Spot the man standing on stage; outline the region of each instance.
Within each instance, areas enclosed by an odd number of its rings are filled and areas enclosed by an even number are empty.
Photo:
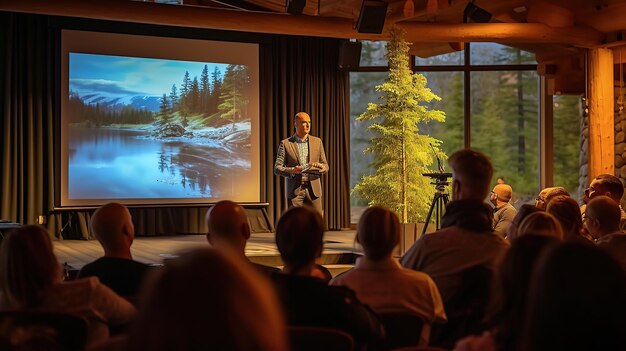
[[[322,206],[322,190],[320,178],[329,168],[321,139],[310,135],[311,119],[307,113],[299,112],[294,117],[295,134],[289,138],[280,142],[274,167],[274,174],[286,177],[286,191],[288,206],[301,206],[306,202],[311,204],[318,212],[323,213]]]

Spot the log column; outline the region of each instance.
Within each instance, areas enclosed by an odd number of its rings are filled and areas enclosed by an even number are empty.
[[[588,56],[588,80],[589,118],[589,179],[591,180],[600,174],[614,174],[614,142],[615,138],[614,124],[613,57],[611,49],[599,48],[589,49]]]

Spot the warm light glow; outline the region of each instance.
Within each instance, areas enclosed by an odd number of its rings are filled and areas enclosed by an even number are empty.
[[[427,3],[426,8],[427,12],[436,12],[438,9],[438,0],[428,0]]]
[[[403,14],[405,18],[413,17],[415,12],[415,7],[413,1],[414,0],[406,0],[403,10]]]

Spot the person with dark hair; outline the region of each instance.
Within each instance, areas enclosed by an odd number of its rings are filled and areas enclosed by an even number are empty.
[[[548,187],[541,190],[536,199],[535,206],[541,210],[546,210],[547,206],[553,197],[564,195],[565,196],[570,196],[566,189],[562,187]]]
[[[177,350],[288,351],[285,322],[276,295],[269,282],[238,255],[224,250],[220,251],[210,248],[198,248],[166,262],[163,268],[156,271],[150,276],[142,290],[140,311],[136,321],[128,337],[126,351],[156,351]]]
[[[620,224],[620,212],[619,205],[613,200],[606,196],[597,196],[588,203],[583,215],[585,226],[592,237],[596,239],[597,246],[604,249],[612,255],[620,264],[626,272],[626,233],[619,228]]]
[[[324,226],[321,214],[311,207],[292,207],[281,216],[276,227],[276,243],[284,264],[283,274],[277,274],[271,277],[274,281],[287,316],[288,324],[295,326],[313,326],[339,329],[351,334],[358,344],[375,343],[382,339],[384,332],[382,327],[373,311],[358,300],[354,292],[350,288],[335,286],[329,286],[322,280],[312,276],[314,268],[315,260],[322,254]]]
[[[490,197],[490,202],[494,205],[493,226],[494,231],[504,237],[513,219],[517,213],[517,210],[510,203],[512,196],[512,189],[510,185],[502,184],[504,183],[495,185],[491,192]]]
[[[580,209],[576,200],[568,196],[561,195],[553,198],[551,200],[547,207],[546,212],[555,217],[560,224],[563,232],[563,240],[568,241],[578,241],[590,243],[590,239],[583,236],[583,226],[582,217],[579,215]]]
[[[133,305],[100,282],[97,277],[92,277],[64,282],[62,270],[54,254],[50,236],[46,230],[38,226],[29,225],[12,230],[2,241],[0,252],[0,310],[42,310],[72,313],[85,318],[89,322],[87,340],[88,345],[107,339],[109,335],[109,326],[119,326],[127,324],[134,318],[136,311]]]
[[[354,268],[341,274],[331,281],[331,285],[346,286],[354,290],[361,301],[369,306],[377,313],[405,313],[418,315],[424,322],[420,345],[427,345],[429,340],[431,325],[436,322],[443,322],[447,320],[441,298],[438,289],[430,277],[424,273],[402,268],[392,256],[393,251],[400,239],[400,224],[397,215],[392,211],[384,207],[374,206],[366,209],[361,216],[357,228],[356,240],[362,246],[365,256],[358,258]]]
[[[560,240],[549,236],[528,234],[513,240],[510,248],[504,257],[496,274],[486,318],[488,330],[479,336],[472,336],[462,339],[455,347],[454,351],[496,351],[515,350],[520,341],[520,335],[526,309],[528,292],[533,270],[542,252],[558,245]]]
[[[248,261],[245,255],[245,249],[247,242],[251,234],[248,218],[243,207],[232,201],[225,200],[217,203],[208,210],[206,216],[206,220],[208,231],[206,236],[209,243],[217,249],[231,251],[245,260]],[[280,272],[278,268],[266,266],[261,264],[251,263],[261,272],[267,275],[271,275]]]
[[[499,260],[509,246],[507,241],[492,230],[493,209],[483,201],[489,192],[493,171],[491,163],[485,155],[473,150],[460,150],[451,155],[448,161],[452,169],[452,201],[447,205],[445,214],[442,218],[442,230],[421,237],[401,258],[401,264],[405,267],[426,273],[435,281],[444,302],[448,323],[439,334],[431,337],[435,346],[451,348],[458,338],[481,330],[480,322],[483,316],[488,297],[491,278]]]
[[[530,286],[527,312],[518,350],[523,351],[573,351],[624,350],[626,343],[626,281],[624,272],[613,258],[603,250],[593,246],[575,242],[567,242],[545,252],[535,266]]]
[[[77,277],[81,278],[93,276],[98,277],[100,281],[121,296],[132,298],[136,297],[140,285],[150,266],[134,260],[130,249],[134,239],[135,231],[130,212],[124,205],[117,203],[109,203],[98,208],[91,217],[91,223],[92,231],[104,250],[104,256],[84,266],[79,272]]]
[[[523,204],[519,209],[516,215],[513,219],[510,226],[508,227],[506,236],[507,240],[511,241],[519,236],[518,231],[519,226],[524,219],[531,214],[537,212],[542,211],[534,205],[528,204]]]
[[[305,112],[299,112],[294,116],[293,123],[295,130],[295,134],[289,138],[282,140],[279,146],[274,166],[274,173],[285,178],[285,186],[288,206],[302,206],[306,203],[310,204],[321,213],[323,213],[322,202],[322,196],[321,175],[327,173],[329,168],[324,149],[321,139],[310,135],[311,117]]]
[[[589,187],[589,198],[590,200],[598,196],[607,196],[615,201],[619,205],[620,211],[620,230],[626,230],[626,212],[622,209],[621,202],[624,192],[624,186],[619,178],[610,174],[601,174],[592,181]]]

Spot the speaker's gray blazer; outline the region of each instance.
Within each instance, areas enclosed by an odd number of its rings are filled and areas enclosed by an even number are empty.
[[[302,166],[308,163],[318,163],[322,169],[318,172],[309,173],[309,179],[313,193],[317,197],[321,197],[322,191],[320,176],[329,170],[329,168],[324,149],[321,139],[310,135],[308,136],[309,150],[309,160],[301,160],[296,143],[296,137],[295,135],[280,142],[274,167],[274,174],[285,177],[285,183],[287,199],[291,199],[295,197],[295,191],[301,184],[302,174],[292,174],[292,169],[298,165]]]

